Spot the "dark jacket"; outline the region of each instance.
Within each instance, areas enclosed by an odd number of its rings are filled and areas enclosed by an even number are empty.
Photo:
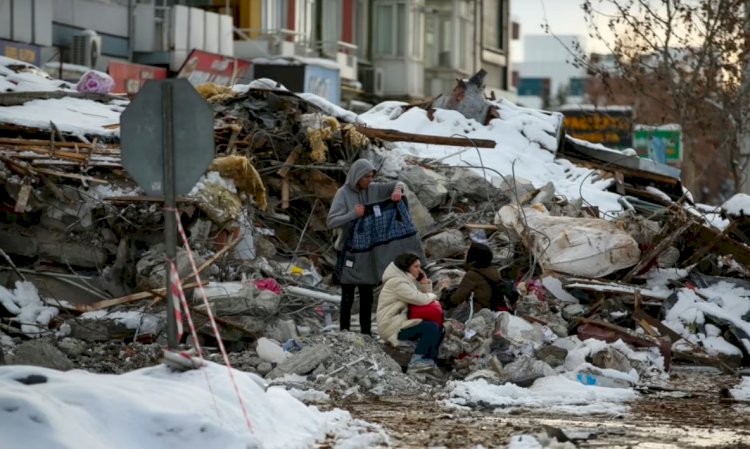
[[[497,284],[501,279],[500,274],[496,268],[490,266],[482,268],[469,268],[464,277],[455,291],[450,298],[450,302],[455,306],[459,305],[469,299],[472,292],[474,293],[474,299],[475,309],[485,308],[489,308],[492,295],[492,286],[488,280],[492,281],[493,284]]]

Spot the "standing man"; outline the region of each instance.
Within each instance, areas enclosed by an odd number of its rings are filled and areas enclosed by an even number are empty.
[[[337,192],[333,200],[327,219],[327,227],[337,230],[337,239],[335,243],[335,248],[339,254],[339,258],[343,257],[343,250],[349,233],[354,222],[361,217],[365,216],[366,210],[365,205],[390,199],[395,202],[401,201],[404,191],[404,184],[396,181],[384,183],[373,181],[376,170],[370,161],[366,159],[359,159],[353,163],[347,175],[345,183]],[[374,285],[354,284],[347,284],[342,281],[342,290],[340,320],[340,330],[350,330],[351,313],[355,292],[355,287],[359,287],[360,303],[360,324],[362,334],[371,335],[371,320]],[[362,270],[376,270],[374,266],[356,268]]]

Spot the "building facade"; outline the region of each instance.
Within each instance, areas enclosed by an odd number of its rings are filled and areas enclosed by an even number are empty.
[[[583,38],[576,36],[531,35],[524,38],[524,56],[523,61],[515,65],[519,78],[518,91],[518,101],[525,106],[544,109],[555,108],[567,104],[579,104],[585,100],[587,74],[584,68],[576,67],[570,62],[573,58],[570,51],[583,45]]]
[[[420,99],[450,93],[457,78],[467,78],[483,67],[488,73],[485,81],[489,90],[500,96],[516,99],[511,85],[510,42],[512,35],[509,16],[510,0],[0,0],[0,53],[24,58],[38,65],[59,65],[61,78],[64,70],[85,70],[88,66],[105,72],[114,63],[116,73],[142,73],[145,78],[179,74],[195,81],[245,82],[255,76],[255,69],[269,77],[285,77],[291,88],[310,90],[346,107],[389,99]],[[147,67],[155,67],[164,72],[154,76]],[[125,85],[137,87],[141,81]]]

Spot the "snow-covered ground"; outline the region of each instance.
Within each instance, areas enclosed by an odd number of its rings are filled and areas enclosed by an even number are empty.
[[[238,449],[261,448],[309,448],[333,435],[338,447],[364,447],[387,443],[387,435],[378,427],[352,418],[348,412],[340,410],[324,412],[302,403],[281,387],[266,387],[260,377],[234,370],[239,393],[243,398],[249,420],[248,425],[226,368],[209,362],[204,369],[176,373],[162,365],[143,369],[120,375],[103,375],[77,371],[61,372],[43,368],[24,366],[1,366],[0,374],[0,449],[35,449],[166,448],[198,449],[213,448]]]
[[[450,395],[449,402],[458,405],[472,405],[481,404],[494,407],[496,412],[509,411],[520,408],[542,409],[551,413],[580,414],[591,414],[595,413],[614,414],[626,413],[629,409],[624,403],[637,399],[637,393],[631,388],[610,388],[584,385],[561,375],[538,379],[530,388],[524,388],[511,384],[495,385],[483,380],[469,381],[455,381],[448,384]]]

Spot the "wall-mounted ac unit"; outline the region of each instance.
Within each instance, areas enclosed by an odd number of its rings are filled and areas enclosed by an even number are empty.
[[[364,67],[360,67],[360,81],[365,92],[378,96],[382,96],[384,93],[384,72],[382,68]]]
[[[101,37],[94,30],[86,30],[78,34],[73,36],[71,56],[71,63],[94,68],[98,62],[101,55]]]

